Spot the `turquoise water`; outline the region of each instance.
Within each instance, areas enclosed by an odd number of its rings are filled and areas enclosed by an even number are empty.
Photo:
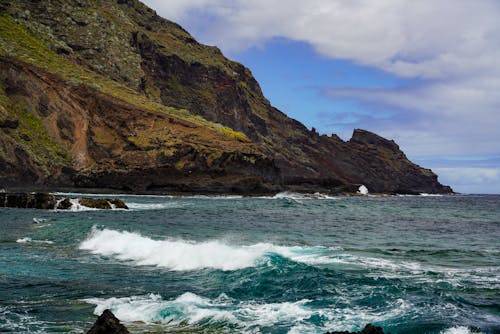
[[[109,307],[134,333],[323,333],[328,330],[359,330],[369,321],[393,333],[500,333],[500,196],[384,197],[347,197],[305,196],[282,194],[273,198],[198,198],[122,196],[132,210],[59,212],[0,208],[0,332],[32,333],[81,332],[90,327],[98,313]]]

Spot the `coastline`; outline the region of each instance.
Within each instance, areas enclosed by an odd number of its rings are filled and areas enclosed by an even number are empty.
[[[217,197],[246,197],[250,198],[261,197],[273,197],[277,195],[286,193],[293,194],[311,195],[344,196],[348,197],[353,196],[424,196],[455,195],[461,195],[457,192],[445,193],[433,193],[403,192],[380,192],[363,194],[359,192],[360,185],[349,185],[351,186],[334,191],[324,188],[306,188],[308,189],[286,188],[278,189],[271,191],[249,191],[245,192],[235,191],[231,192],[217,191],[197,191],[143,190],[139,191],[123,189],[107,188],[63,187],[31,186],[0,187],[0,192],[9,193],[47,193],[59,195],[70,194],[96,196],[106,195],[123,196],[163,196],[186,197],[198,196]]]

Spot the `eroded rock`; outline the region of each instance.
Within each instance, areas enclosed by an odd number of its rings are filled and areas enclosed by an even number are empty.
[[[110,310],[106,309],[98,318],[92,327],[86,334],[128,334],[129,332],[125,326],[121,324],[119,320],[114,315]]]

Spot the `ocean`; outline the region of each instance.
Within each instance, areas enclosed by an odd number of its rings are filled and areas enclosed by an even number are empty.
[[[98,315],[107,307],[134,333],[323,333],[329,330],[361,330],[368,322],[383,327],[386,333],[500,333],[500,196],[488,195],[352,197],[335,197],[285,193],[266,198],[216,197],[120,196],[131,210],[88,210],[75,206],[73,211],[47,211],[24,209],[0,209],[0,332],[23,333],[81,333],[90,328]]]

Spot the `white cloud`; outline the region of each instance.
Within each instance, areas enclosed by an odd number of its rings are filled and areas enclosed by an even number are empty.
[[[458,80],[427,82],[426,84],[403,89],[397,88],[366,89],[360,88],[330,88],[325,90],[325,94],[333,98],[349,98],[364,101],[369,105],[378,105],[384,108],[396,110],[401,114],[399,118],[385,118],[380,121],[369,120],[366,124],[356,124],[367,127],[389,138],[394,138],[412,156],[439,154],[457,155],[464,154],[494,154],[499,152],[500,132],[500,79],[483,76]]]
[[[380,69],[399,77],[422,80],[420,85],[403,89],[332,89],[327,93],[334,98],[349,98],[385,107],[389,111],[412,114],[413,116],[372,123],[366,127],[396,140],[411,156],[437,154],[491,154],[500,152],[500,124],[500,1],[496,0],[320,0],[163,0],[145,0],[161,15],[185,25],[195,27],[194,35],[206,43],[218,45],[225,51],[243,50],[251,47],[263,45],[273,38],[278,37],[309,43],[319,53],[331,59],[349,59],[355,63]]]
[[[440,181],[449,184],[453,184],[455,191],[466,193],[500,193],[500,168],[478,168],[472,167],[470,168],[434,168],[433,170],[440,175]]]
[[[199,16],[190,16],[193,10],[218,19],[205,22],[205,28],[198,32],[203,41],[216,44],[226,50],[246,48],[259,45],[274,37],[282,37],[310,43],[319,52],[328,57],[350,59],[362,64],[377,67],[398,75],[410,77],[439,78],[460,75],[474,75],[477,71],[492,70],[500,73],[500,19],[500,3],[495,0],[423,0],[417,1],[395,0],[277,0],[273,1],[263,0],[147,0],[146,2],[164,16],[182,23],[199,20]]]

